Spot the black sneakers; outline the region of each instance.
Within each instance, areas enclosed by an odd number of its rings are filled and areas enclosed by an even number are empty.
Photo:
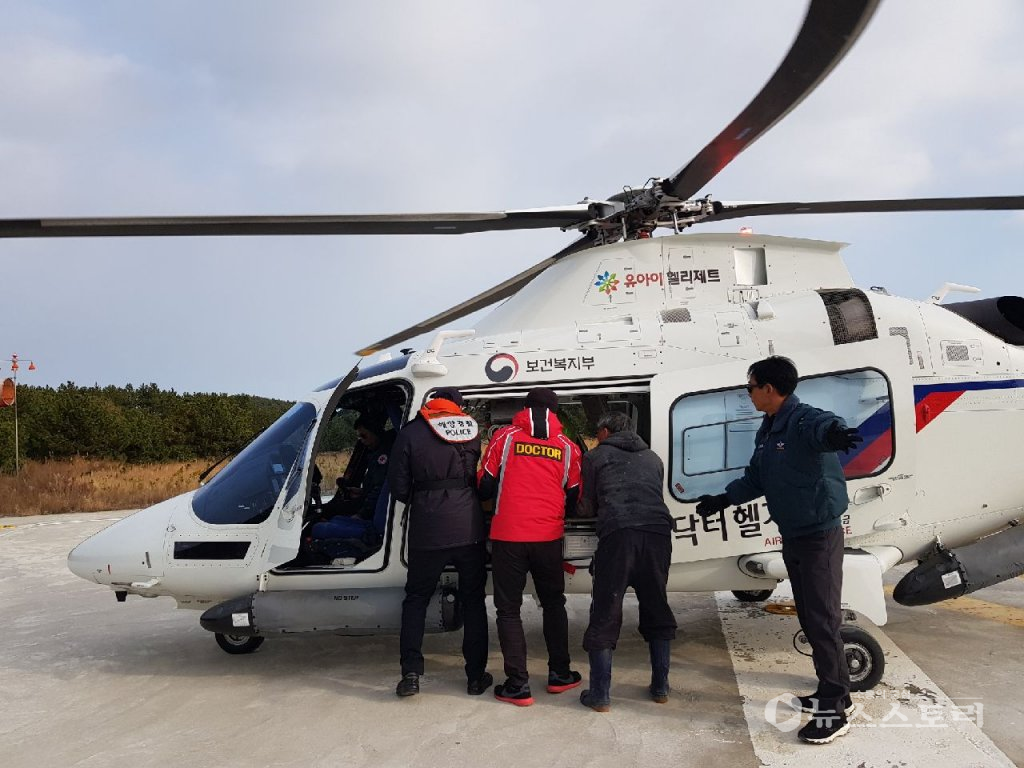
[[[546,689],[548,693],[556,694],[561,693],[574,688],[580,685],[582,680],[580,673],[571,670],[563,675],[549,670],[547,685]]]
[[[467,683],[467,694],[476,696],[481,695],[493,684],[493,676],[489,673],[485,671],[478,678]]]
[[[847,733],[850,729],[850,725],[845,714],[832,712],[817,712],[809,723],[798,731],[798,736],[802,741],[814,744],[826,744]]]
[[[396,695],[400,697],[408,697],[419,693],[419,674],[412,672],[403,675],[396,688]],[[467,694],[472,695],[481,695],[493,684],[493,678],[490,673],[484,672],[480,677],[467,683]]]
[[[818,704],[820,700],[816,693],[809,696],[796,696],[790,703],[791,706],[799,711],[812,714],[818,711]],[[854,707],[851,697],[848,694],[843,701],[843,714],[847,717],[853,713]]]
[[[412,672],[403,675],[396,688],[396,695],[400,697],[405,697],[414,695],[419,693],[419,674]]]
[[[520,687],[511,686],[507,680],[504,684],[496,685],[494,689],[494,695],[497,700],[522,707],[533,705],[534,701],[528,684]]]
[[[528,684],[518,687],[512,685],[507,679],[505,683],[495,686],[494,695],[497,700],[522,707],[529,706],[535,702]],[[564,675],[549,671],[546,689],[549,693],[557,694],[579,686],[583,680],[578,672],[570,671]]]

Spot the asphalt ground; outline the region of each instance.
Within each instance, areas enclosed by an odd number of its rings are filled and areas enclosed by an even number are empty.
[[[466,694],[458,633],[426,637],[427,670],[419,696],[397,699],[397,637],[286,636],[269,638],[255,654],[230,657],[198,623],[198,612],[175,610],[172,600],[132,598],[119,605],[109,590],[88,584],[66,571],[65,556],[76,543],[108,524],[115,514],[0,519],[0,550],[0,703],[0,767],[91,766],[144,768],[174,764],[213,766],[574,766],[821,766],[1003,766],[1024,764],[1024,708],[1017,693],[1024,660],[1019,650],[1024,630],[1024,581],[1018,579],[939,606],[909,609],[890,603],[890,623],[882,629],[863,624],[887,651],[887,674],[873,691],[855,696],[858,710],[850,733],[830,746],[810,746],[798,742],[787,715],[769,713],[775,695],[812,690],[811,662],[791,649],[795,618],[769,615],[724,593],[676,594],[671,599],[681,630],[673,649],[672,699],[662,706],[647,700],[647,648],[636,632],[633,607],[615,655],[612,712],[598,715],[578,704],[577,690],[551,696],[542,690],[545,661],[538,609],[523,606],[537,704],[524,709]],[[588,598],[571,595],[568,603],[575,667],[586,675],[585,656],[579,646],[587,620]],[[501,657],[492,631],[489,670],[501,681]],[[933,719],[920,720],[927,705]]]

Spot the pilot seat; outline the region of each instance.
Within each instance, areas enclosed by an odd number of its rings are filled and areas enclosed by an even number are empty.
[[[386,525],[389,499],[389,488],[386,480],[380,491],[375,507],[374,515],[371,519],[337,516],[328,521],[316,523],[310,529],[306,543],[308,551],[329,563],[339,559],[352,559],[357,562],[379,550],[382,544]]]

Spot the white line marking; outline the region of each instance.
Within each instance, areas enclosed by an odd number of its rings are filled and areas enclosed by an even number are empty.
[[[918,765],[925,759],[932,764],[1013,768],[1013,764],[982,731],[975,720],[985,717],[983,698],[952,700],[878,628],[865,622],[863,626],[880,644],[886,656],[886,669],[881,682],[871,691],[853,694],[856,711],[850,718],[851,732],[828,745],[811,745],[798,741],[795,727],[807,721],[806,714],[798,721],[794,712],[781,703],[775,711],[776,725],[769,721],[767,708],[776,697],[787,693],[805,695],[812,692],[816,683],[811,659],[796,652],[792,640],[799,626],[795,617],[766,614],[761,604],[740,603],[728,592],[715,593],[722,629],[729,648],[752,744],[762,766],[822,768],[823,760],[832,765]],[[776,591],[772,600],[791,598],[786,581]]]
[[[43,522],[16,524],[18,523],[5,523],[0,529],[0,538],[16,533],[17,531],[41,527],[57,526],[71,524],[95,522],[111,522],[121,520],[124,516],[116,517],[92,517],[80,519],[56,520]]]

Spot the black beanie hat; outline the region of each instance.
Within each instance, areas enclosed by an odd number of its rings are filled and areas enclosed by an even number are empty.
[[[527,395],[526,400],[526,407],[539,407],[546,408],[554,412],[558,410],[558,399],[556,393],[551,389],[542,387],[538,387],[530,390]]]
[[[354,423],[353,427],[356,428],[362,427],[378,437],[383,436],[385,431],[385,416],[379,414],[367,413],[359,416]]]
[[[430,398],[433,399],[443,399],[451,401],[461,408],[464,404],[464,399],[459,390],[453,387],[442,387],[432,392]]]

